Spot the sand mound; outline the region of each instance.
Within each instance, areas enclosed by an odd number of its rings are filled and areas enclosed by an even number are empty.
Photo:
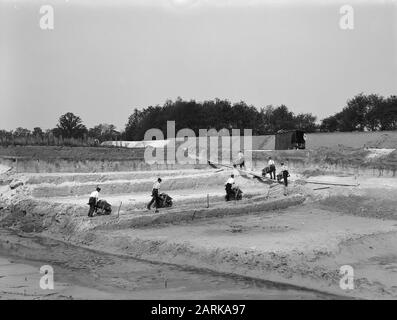
[[[0,174],[2,174],[7,172],[12,169],[10,168],[12,167],[5,166],[7,165],[0,164]]]
[[[393,199],[383,199],[368,197],[369,196],[353,195],[346,196],[340,195],[335,195],[337,196],[332,196],[321,201],[320,203],[323,208],[333,209],[338,212],[353,215],[364,217],[368,217],[382,219],[397,220],[397,212],[395,208],[397,207],[397,200]]]

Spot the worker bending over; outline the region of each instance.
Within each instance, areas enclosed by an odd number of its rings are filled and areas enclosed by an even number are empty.
[[[234,193],[233,192],[233,188],[235,185],[234,174],[231,174],[230,178],[229,178],[225,184],[226,196],[226,201],[230,201],[230,198],[233,197]]]
[[[101,190],[98,186],[95,191],[93,191],[90,195],[88,205],[89,203],[90,209],[89,207],[88,217],[93,217],[93,215],[97,208],[96,207],[99,197],[99,193]]]
[[[150,202],[147,206],[147,209],[150,210],[152,204],[154,203],[155,205],[155,211],[157,214],[160,202],[159,193],[159,192],[162,180],[161,178],[158,178],[156,182],[154,184],[152,190],[152,198]]]

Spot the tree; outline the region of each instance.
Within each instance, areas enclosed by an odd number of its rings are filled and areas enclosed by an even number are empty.
[[[14,137],[27,137],[31,135],[31,134],[30,130],[26,129],[27,128],[18,127],[13,133]]]
[[[100,142],[114,140],[120,137],[120,133],[117,131],[115,126],[111,124],[107,124],[103,123],[89,129],[88,134],[88,136],[99,140]]]
[[[320,126],[320,130],[322,131],[329,132],[334,132],[338,130],[339,128],[339,124],[337,115],[335,115],[326,118],[322,120],[322,122]]]
[[[317,129],[316,120],[317,118],[310,113],[305,113],[307,114],[298,114],[295,118],[294,123],[295,121],[295,128],[298,129],[302,130],[306,132],[313,132]]]
[[[262,119],[265,123],[265,134],[273,134],[280,130],[289,130],[296,129],[296,121],[295,116],[292,111],[291,113],[285,105],[277,106],[279,107],[274,107],[270,105],[266,107],[266,108],[262,110]]]
[[[74,113],[68,112],[60,117],[57,126],[53,131],[54,135],[59,136],[61,136],[65,138],[83,138],[86,133],[87,133],[87,129],[82,123],[82,121],[80,117],[73,114]]]
[[[38,137],[42,138],[44,135],[44,134],[43,130],[39,127],[35,127],[33,130],[32,134],[34,137]]]
[[[11,141],[12,139],[12,135],[13,137],[12,131],[0,130],[0,140],[2,143],[6,143]]]
[[[144,111],[140,111],[136,108],[135,108],[132,114],[129,116],[125,131],[124,130],[125,139],[130,140],[141,140],[140,133],[140,129],[142,125],[142,121],[144,120]]]
[[[378,115],[380,127],[380,130],[397,130],[397,96],[394,96],[394,95],[387,98],[382,105],[378,105],[377,107],[376,114]]]
[[[385,98],[376,94],[367,95],[361,94],[358,95],[347,101],[347,105],[341,111],[330,117],[323,119],[321,126],[321,131],[362,131],[367,130],[371,131],[394,130],[397,128],[397,96],[391,96],[385,99]]]
[[[364,131],[367,126],[367,114],[370,108],[370,101],[367,96],[366,96],[361,93],[350,100],[348,100],[347,105],[342,111],[341,118],[340,127],[341,131]]]

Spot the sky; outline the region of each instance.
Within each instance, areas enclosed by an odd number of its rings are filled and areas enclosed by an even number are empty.
[[[348,99],[359,93],[376,93],[386,96],[397,93],[397,2],[393,0],[347,1],[354,8],[354,30],[342,30],[339,25],[341,2],[332,0],[137,0],[0,0],[0,129],[10,130],[19,127],[32,128],[38,126],[44,129],[54,128],[60,115],[70,111],[79,115],[88,128],[100,123],[112,123],[122,130],[134,108],[141,108],[164,103],[167,99],[208,100],[216,98],[237,102],[242,100],[257,107],[284,104],[295,113],[313,113],[320,120],[341,110]],[[40,5],[49,4],[54,8],[54,30],[43,30],[39,27]]]

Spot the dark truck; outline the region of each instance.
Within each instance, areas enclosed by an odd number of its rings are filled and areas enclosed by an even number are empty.
[[[305,132],[300,130],[281,130],[276,133],[275,138],[275,150],[290,150],[305,149]]]

